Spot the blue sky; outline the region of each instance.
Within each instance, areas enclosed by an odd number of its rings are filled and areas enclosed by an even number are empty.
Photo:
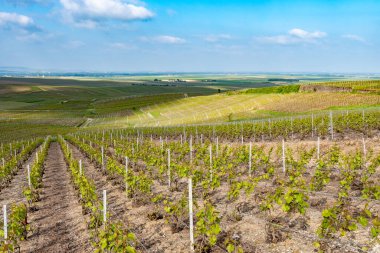
[[[359,72],[363,73],[380,72],[380,0],[344,0],[300,1],[296,0],[248,1],[205,0],[201,1],[137,0],[0,0],[0,66],[31,68],[35,70],[83,71],[156,72],[176,71],[181,72]]]

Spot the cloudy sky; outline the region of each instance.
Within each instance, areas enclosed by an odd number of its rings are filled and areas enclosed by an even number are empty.
[[[182,72],[372,72],[380,72],[380,1],[376,0],[301,0],[249,0],[184,0],[178,1],[168,0],[0,0],[0,67],[25,67],[37,70],[80,71],[157,72],[173,71]]]

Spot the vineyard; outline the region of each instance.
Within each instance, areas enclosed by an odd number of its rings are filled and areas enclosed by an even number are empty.
[[[86,129],[69,134],[5,143],[1,146],[0,201],[2,208],[0,238],[0,252],[224,252],[378,252],[380,239],[380,183],[379,111],[367,110],[292,117],[274,120],[250,121],[235,123],[116,129]]]

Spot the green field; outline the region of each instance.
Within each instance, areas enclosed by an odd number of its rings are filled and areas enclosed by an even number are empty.
[[[0,78],[0,126],[3,140],[27,136],[26,130],[32,128],[33,136],[45,133],[56,133],[61,125],[65,131],[73,131],[86,127],[95,127],[162,126],[219,122],[226,122],[307,114],[330,110],[338,110],[378,108],[380,104],[379,81],[373,80],[360,81],[353,77],[313,75],[276,75],[262,74],[258,75],[230,74],[180,74],[176,75],[158,75],[111,77],[82,77],[12,78],[4,77]],[[336,89],[342,87],[347,90]]]

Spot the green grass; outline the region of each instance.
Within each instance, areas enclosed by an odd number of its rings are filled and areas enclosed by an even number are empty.
[[[0,122],[0,136],[1,142],[8,142],[14,140],[28,139],[38,137],[42,137],[48,135],[54,135],[65,134],[77,131],[78,128],[59,125],[45,124],[34,124],[29,122],[21,121],[13,121],[11,122]]]
[[[300,86],[301,85],[288,85],[284,86],[279,86],[271,87],[259,88],[249,89],[244,92],[247,94],[273,94],[271,93],[280,94],[295,93],[299,92]]]

